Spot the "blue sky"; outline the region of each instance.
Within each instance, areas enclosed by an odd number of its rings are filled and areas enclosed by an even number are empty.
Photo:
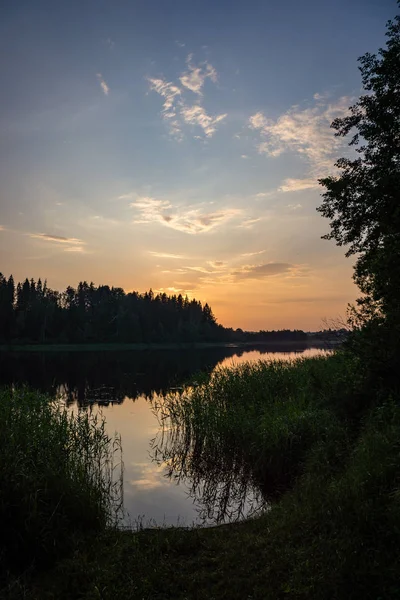
[[[343,115],[362,89],[356,60],[363,52],[374,52],[384,44],[385,22],[396,14],[395,0],[272,2],[90,1],[3,3],[0,24],[0,236],[1,270],[16,277],[47,277],[49,285],[59,289],[83,279],[120,286],[126,289],[180,291],[210,302],[222,324],[252,329],[282,327],[320,328],[322,317],[336,318],[358,294],[351,281],[351,264],[334,244],[319,239],[329,226],[314,210],[320,202],[317,178],[334,172],[334,160],[348,150],[328,129],[332,118]]]

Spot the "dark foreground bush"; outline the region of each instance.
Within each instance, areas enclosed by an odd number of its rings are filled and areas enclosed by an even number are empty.
[[[73,547],[79,536],[102,530],[116,518],[120,481],[114,478],[114,452],[120,449],[118,440],[111,440],[106,434],[103,420],[81,413],[74,415],[59,403],[28,389],[9,389],[0,390],[0,571],[3,581],[9,571],[18,573],[30,566],[43,566],[51,563]]]

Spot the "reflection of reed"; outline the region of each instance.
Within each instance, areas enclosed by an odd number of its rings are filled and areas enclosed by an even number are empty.
[[[95,387],[90,386],[86,381],[77,386],[71,386],[66,383],[59,385],[56,391],[57,396],[61,396],[69,407],[70,406],[76,403],[79,408],[87,408],[95,405],[107,407],[108,405],[121,404],[124,402],[125,396],[113,387],[102,385]]]
[[[198,506],[199,519],[204,523],[215,524],[234,521],[255,515],[265,508],[266,503],[247,463],[238,448],[232,447],[230,451],[215,439],[210,430],[200,428],[185,418],[184,410],[173,410],[173,405],[159,398],[153,401],[153,408],[160,424],[160,431],[152,442],[152,457],[157,464],[165,466],[167,477],[188,486],[190,496]]]

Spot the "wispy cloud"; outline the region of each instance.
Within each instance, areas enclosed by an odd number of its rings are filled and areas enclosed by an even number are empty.
[[[104,94],[107,96],[108,96],[110,89],[106,82],[105,81],[101,73],[97,73],[97,78],[99,82]]]
[[[256,200],[259,201],[264,200],[268,198],[272,197],[276,195],[277,190],[271,190],[267,192],[260,192],[256,194],[255,195]]]
[[[178,114],[179,110],[182,105],[181,95],[181,91],[179,87],[171,82],[166,81],[160,78],[148,78],[150,86],[150,90],[156,92],[164,99],[163,106],[161,113],[162,117],[166,122],[172,136],[179,140],[182,139],[181,125]]]
[[[207,137],[211,137],[216,132],[217,128],[217,124],[219,123],[227,117],[227,113],[211,117],[213,116],[208,115],[205,109],[199,105],[194,105],[190,107],[182,107],[181,114],[185,123],[198,126],[202,128],[206,136]]]
[[[184,259],[186,258],[182,255],[172,254],[161,252],[149,251],[148,253],[153,256],[158,258],[173,259]]]
[[[72,246],[64,249],[65,252],[68,252],[81,253],[85,252],[85,249],[81,246]]]
[[[197,272],[209,274],[214,272],[214,270],[207,269],[206,267],[200,266],[187,266],[186,269]]]
[[[207,213],[202,212],[200,209],[180,206],[174,206],[167,200],[157,199],[149,197],[139,197],[129,205],[136,210],[139,214],[139,218],[134,220],[135,224],[157,223],[176,230],[190,234],[195,234],[204,233],[219,227],[231,219],[238,216],[243,212],[239,209],[231,208],[226,208]]]
[[[190,54],[187,59],[188,69],[179,77],[182,86],[199,95],[202,95],[202,89],[207,78],[210,78],[215,84],[217,81],[217,73],[214,67],[207,62],[205,62],[197,66],[192,63],[193,54]]]
[[[249,257],[258,255],[263,254],[267,251],[265,250],[261,250],[259,251],[244,253],[241,254],[242,257]]]
[[[310,173],[316,177],[320,176],[332,169],[332,160],[338,147],[343,143],[341,139],[335,137],[330,125],[334,118],[345,115],[352,100],[350,97],[342,97],[335,103],[321,103],[322,96],[314,97],[317,102],[314,106],[302,109],[298,106],[294,106],[275,120],[268,118],[260,111],[249,118],[249,127],[259,132],[258,151],[273,157],[278,156],[287,150],[298,153],[308,161],[310,168]]]
[[[261,221],[264,220],[265,217],[257,217],[255,218],[250,218],[246,219],[241,223],[237,227],[249,229],[253,227],[256,223]]]
[[[183,140],[183,129],[185,125],[199,126],[203,131],[203,136],[209,138],[213,136],[217,129],[217,125],[226,118],[227,114],[210,115],[202,105],[203,89],[206,80],[217,82],[217,73],[214,67],[206,61],[196,66],[192,62],[192,55],[188,55],[187,68],[180,76],[178,82],[168,81],[163,78],[147,78],[151,90],[159,94],[163,99],[163,106],[161,115],[169,130],[170,135],[179,141]],[[190,96],[190,92],[194,93],[199,97],[193,105]],[[201,135],[195,134],[194,139],[204,139]]]
[[[302,205],[298,203],[299,204],[290,204],[289,203],[288,208],[293,211],[298,210],[302,208]]]
[[[5,227],[1,225],[0,226],[0,231],[5,231]]]
[[[329,97],[329,93],[327,92],[323,92],[325,93],[315,93],[313,96],[314,99],[318,101],[327,99]]]
[[[85,243],[81,240],[76,238],[72,238],[44,233],[29,233],[31,238],[39,239],[44,241],[57,243],[60,244],[82,245]]]
[[[261,279],[272,276],[280,274],[286,274],[290,272],[294,269],[294,265],[287,263],[270,262],[272,263],[268,263],[259,265],[248,265],[244,266],[240,269],[232,273],[235,279]]]
[[[61,236],[44,233],[31,233],[28,234],[31,238],[40,240],[53,245],[58,246],[62,251],[67,252],[78,253],[82,253],[86,252],[85,247],[85,242],[77,238]]]
[[[208,264],[214,268],[216,268],[218,269],[225,266],[226,262],[225,264],[223,261],[209,261]]]
[[[279,192],[288,192],[301,191],[307,189],[312,189],[320,187],[317,179],[311,178],[297,179],[289,178],[284,181],[278,189]]]

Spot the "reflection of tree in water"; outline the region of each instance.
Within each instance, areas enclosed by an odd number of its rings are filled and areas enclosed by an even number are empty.
[[[252,348],[241,349],[231,346],[178,350],[149,350],[89,352],[85,351],[69,352],[42,352],[0,353],[0,384],[26,384],[43,392],[54,395],[62,390],[68,402],[86,406],[92,401],[104,404],[111,403],[122,403],[125,397],[135,399],[139,396],[151,397],[153,392],[160,394],[166,393],[171,386],[180,385],[189,380],[198,372],[209,372],[220,362],[226,358],[234,356]],[[262,353],[263,346],[253,347]],[[265,351],[274,351],[270,345]],[[305,346],[300,345],[298,350],[304,350]]]
[[[202,523],[217,524],[233,521],[252,516],[265,509],[267,503],[249,465],[238,448],[233,445],[229,452],[218,444],[218,440],[207,439],[207,431],[199,432],[182,421],[179,425],[175,419],[173,426],[162,408],[162,401],[154,402],[154,411],[160,421],[160,431],[152,442],[152,458],[159,465],[164,465],[167,477],[185,485],[189,488],[189,494],[198,507],[199,516]]]

